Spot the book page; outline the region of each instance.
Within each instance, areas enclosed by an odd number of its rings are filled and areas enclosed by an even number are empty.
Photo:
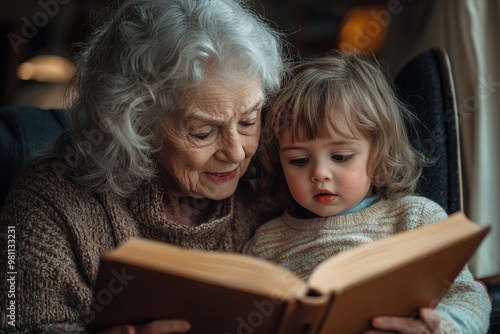
[[[363,245],[346,252],[339,254],[328,259],[319,265],[312,274],[309,281],[310,286],[321,293],[326,293],[330,291],[341,291],[348,286],[355,285],[367,280],[374,276],[380,275],[388,271],[392,271],[411,262],[430,257],[438,252],[455,246],[467,239],[475,239],[474,250],[487,232],[471,221],[460,212],[440,222],[418,228],[414,230],[401,232],[388,238]],[[465,264],[468,259],[459,259],[449,258],[450,261],[462,260]]]
[[[306,284],[292,272],[261,259],[241,254],[235,254],[218,252],[196,251],[186,249],[151,240],[141,239],[132,239],[122,246],[107,254],[104,258],[155,270],[219,285],[266,296],[273,298],[277,296],[284,299],[291,299],[306,294]]]

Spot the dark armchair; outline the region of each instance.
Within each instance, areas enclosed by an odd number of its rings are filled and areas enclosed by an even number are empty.
[[[450,63],[447,53],[442,48],[431,48],[415,57],[406,64],[394,80],[395,88],[400,99],[409,105],[413,111],[418,121],[408,127],[409,136],[413,145],[435,161],[425,168],[417,186],[416,192],[439,203],[449,214],[463,209],[463,196],[461,179],[459,123],[453,79]],[[492,300],[492,313],[490,317],[490,333],[500,333],[500,286],[488,284],[487,288]]]
[[[0,211],[4,204],[6,195],[9,187],[16,174],[40,152],[51,147],[59,135],[68,125],[68,119],[65,111],[56,109],[41,109],[36,107],[24,106],[17,106],[13,107],[5,107],[0,109],[0,190]]]
[[[414,112],[418,121],[408,127],[409,136],[413,145],[434,161],[425,168],[417,186],[416,192],[437,202],[450,214],[463,209],[462,198],[460,154],[457,109],[456,100],[450,63],[446,52],[439,48],[432,48],[416,56],[400,71],[395,80],[395,86],[400,98],[409,105]]]

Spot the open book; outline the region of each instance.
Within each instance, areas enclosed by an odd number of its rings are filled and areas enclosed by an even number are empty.
[[[444,220],[434,224],[394,235],[331,257],[319,265],[312,274],[308,282],[303,282],[291,272],[268,262],[245,255],[187,250],[159,242],[142,239],[131,239],[102,258],[94,294],[88,331],[98,331],[114,325],[148,322],[157,319],[187,319],[191,324],[191,333],[270,333],[296,334],[311,333],[357,333],[369,328],[370,319],[377,315],[412,316],[421,306],[434,307],[463,268],[489,230],[478,226],[459,212]]]

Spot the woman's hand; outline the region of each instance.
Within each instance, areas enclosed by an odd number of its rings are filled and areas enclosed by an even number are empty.
[[[142,325],[127,325],[112,327],[100,333],[103,334],[155,334],[178,333],[182,333],[186,332],[190,329],[190,325],[187,321],[181,320],[158,320]]]
[[[410,334],[441,334],[440,323],[440,318],[436,311],[430,308],[421,308],[419,312],[419,318],[405,317],[394,317],[380,316],[376,317],[372,320],[372,324],[376,329],[365,332],[365,334],[371,334],[394,333],[394,332]]]

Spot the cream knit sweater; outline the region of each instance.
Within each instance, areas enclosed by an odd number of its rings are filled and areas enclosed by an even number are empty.
[[[245,247],[244,252],[263,258],[290,269],[306,280],[317,265],[332,255],[345,251],[357,246],[387,237],[397,232],[411,229],[447,218],[445,211],[437,204],[423,197],[409,196],[398,200],[382,200],[356,213],[322,218],[304,219],[295,218],[287,213],[259,227],[251,241]],[[487,332],[491,308],[491,304],[483,286],[475,280],[466,266],[452,285],[436,309],[442,320],[442,328],[444,333],[478,334]]]
[[[219,202],[210,219],[202,224],[192,227],[178,225],[173,218],[163,213],[162,190],[158,181],[147,184],[127,199],[85,191],[70,180],[65,178],[49,161],[32,165],[24,171],[11,191],[0,219],[1,233],[6,233],[7,226],[13,227],[15,234],[15,274],[15,298],[6,298],[12,285],[3,278],[0,283],[0,304],[1,310],[0,331],[33,333],[38,331],[55,332],[75,332],[83,330],[91,302],[92,288],[96,278],[100,256],[132,237],[145,237],[189,248],[234,252],[239,252],[256,228],[255,214],[248,214],[245,210],[251,210],[250,206],[241,204],[242,200],[238,193],[230,198]],[[2,255],[0,261],[1,273],[6,273],[6,251],[5,238],[1,238]],[[15,302],[15,318],[13,322],[4,313],[11,301]],[[176,301],[164,301],[171,304]]]

